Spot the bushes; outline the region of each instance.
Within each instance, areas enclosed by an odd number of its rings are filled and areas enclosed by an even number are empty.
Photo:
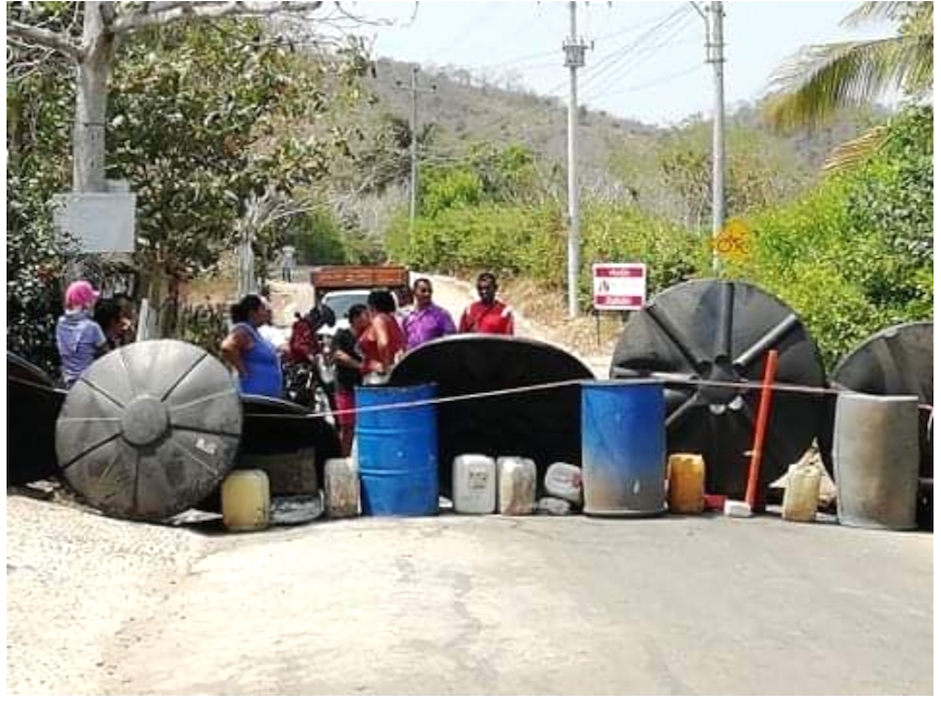
[[[487,204],[476,207],[464,205],[442,211],[434,218],[418,218],[410,234],[407,217],[401,216],[394,218],[387,232],[387,245],[393,258],[421,270],[456,271],[478,269],[491,269],[510,274],[525,274],[550,283],[549,277],[562,270],[552,266],[557,262],[564,262],[564,242],[554,237],[553,221],[558,221],[553,209]]]
[[[662,220],[650,219],[635,208],[603,204],[588,204],[582,222],[582,279],[580,283],[584,302],[590,301],[591,267],[593,262],[615,261],[628,262],[644,262],[647,266],[648,296],[690,278],[709,275],[709,244],[685,229]]]
[[[750,251],[743,262],[726,262],[722,276],[749,281],[782,299],[801,316],[829,368],[866,337],[891,324],[933,317],[933,229],[932,112],[929,107],[905,110],[891,123],[888,140],[875,157],[854,172],[828,178],[811,191],[785,205],[766,209],[748,217]],[[567,230],[563,204],[527,196],[523,203],[513,196],[512,178],[496,192],[480,186],[492,180],[476,180],[466,163],[451,177],[439,171],[428,202],[434,210],[417,219],[411,232],[404,214],[392,221],[386,241],[395,259],[427,271],[455,271],[484,268],[529,277],[548,287],[561,288],[565,277]],[[590,302],[591,263],[602,261],[638,261],[648,264],[648,295],[690,278],[711,276],[709,243],[682,227],[644,214],[632,205],[589,202],[582,203],[580,299],[584,308]]]
[[[890,126],[890,138],[882,150],[859,170],[829,179],[812,193],[782,208],[767,211],[752,218],[752,251],[747,262],[727,266],[728,276],[746,279],[779,296],[799,313],[814,337],[829,368],[866,337],[889,325],[933,317],[932,229],[933,203],[930,127],[932,121],[930,108],[903,112]]]

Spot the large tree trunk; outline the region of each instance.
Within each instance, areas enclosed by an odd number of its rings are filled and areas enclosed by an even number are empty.
[[[106,3],[90,1],[86,3],[84,16],[83,44],[90,49],[77,66],[76,104],[74,132],[73,165],[73,191],[78,192],[100,192],[106,190],[105,177],[105,125],[107,110],[108,82],[115,38],[108,28],[102,15],[102,6]]]

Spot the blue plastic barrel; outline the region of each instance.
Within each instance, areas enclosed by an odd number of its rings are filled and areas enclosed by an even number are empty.
[[[633,383],[617,381],[582,382],[581,418],[584,513],[597,516],[639,516],[661,514],[665,509],[666,449],[664,387],[658,383]]]
[[[437,407],[429,404],[408,408],[368,411],[369,407],[435,399],[435,384],[405,387],[368,386],[355,388],[356,413],[355,434],[357,441],[362,510],[365,515],[427,516],[437,514],[439,505]]]

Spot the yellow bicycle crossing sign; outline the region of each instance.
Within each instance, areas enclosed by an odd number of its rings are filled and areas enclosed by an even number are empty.
[[[718,235],[711,239],[711,243],[714,251],[722,257],[731,260],[742,260],[750,254],[750,244],[751,232],[747,225],[740,219],[733,219],[728,221]]]

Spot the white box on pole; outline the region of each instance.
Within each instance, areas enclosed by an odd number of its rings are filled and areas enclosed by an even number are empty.
[[[135,219],[136,197],[133,193],[120,190],[124,184],[117,182],[112,187],[115,191],[84,193],[63,193],[54,195],[52,199],[54,225],[60,233],[73,235],[78,241],[80,251],[86,253],[123,253],[135,252]]]

